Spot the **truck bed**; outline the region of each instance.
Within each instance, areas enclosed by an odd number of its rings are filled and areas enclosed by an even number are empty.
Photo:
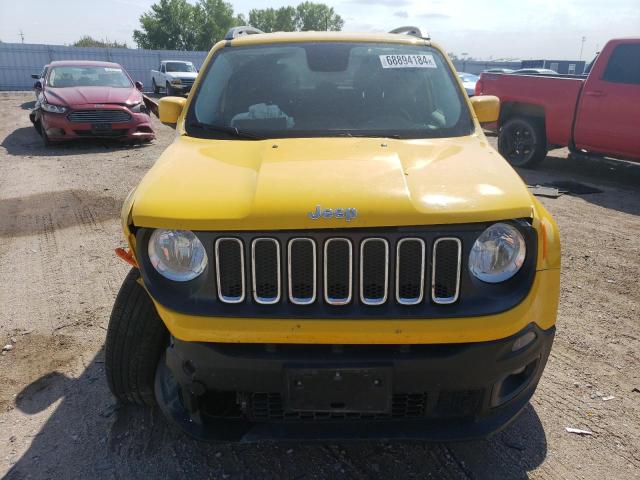
[[[544,112],[546,134],[548,143],[552,145],[567,146],[571,139],[572,126],[576,107],[586,76],[580,75],[542,75],[520,74],[482,73],[476,89],[476,94],[487,95],[494,95],[500,98],[503,109],[516,105],[520,107],[533,108],[541,108]]]

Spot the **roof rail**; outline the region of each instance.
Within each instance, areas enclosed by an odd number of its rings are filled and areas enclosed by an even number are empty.
[[[429,34],[423,36],[421,31],[418,27],[412,26],[401,26],[390,31],[389,33],[396,34],[402,34],[414,36],[425,39],[429,40]]]
[[[237,38],[241,36],[256,34],[261,34],[266,33],[256,28],[249,26],[237,26],[229,29],[224,38],[226,40],[231,40]]]

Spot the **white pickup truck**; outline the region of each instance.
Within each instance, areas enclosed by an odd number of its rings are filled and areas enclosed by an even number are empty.
[[[158,70],[151,70],[152,84],[154,93],[158,94],[163,88],[166,95],[185,94],[189,92],[197,76],[198,72],[193,63],[188,61],[168,60],[161,61],[161,62]]]

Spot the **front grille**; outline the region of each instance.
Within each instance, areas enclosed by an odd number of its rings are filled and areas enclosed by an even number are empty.
[[[217,276],[218,294],[220,300],[226,303],[241,303],[245,298],[244,248],[242,243],[239,239],[231,238],[221,238],[216,241],[215,248],[215,256]]]
[[[74,111],[68,115],[69,121],[75,123],[123,123],[131,121],[131,114],[121,109],[105,109],[103,110],[80,110]]]
[[[456,418],[471,417],[478,414],[482,406],[483,390],[469,390],[463,391],[422,392],[418,393],[396,393],[392,395],[392,404],[391,411],[387,413],[353,412],[333,411],[295,411],[287,410],[282,397],[279,393],[246,392],[238,393],[241,406],[242,413],[248,420],[258,422],[320,421],[378,420],[433,418]],[[428,399],[433,397],[434,401],[428,403]]]
[[[281,294],[281,281],[280,246],[277,240],[268,238],[259,238],[252,241],[252,260],[253,292],[254,298],[257,303],[264,304],[271,304],[276,303],[280,300]]]
[[[290,240],[288,247],[288,283],[289,299],[293,304],[304,305],[313,303],[316,298],[317,264],[316,251],[316,244],[312,239],[300,238]]]
[[[377,237],[365,238],[358,243],[347,238],[333,237],[319,242],[312,238],[295,237],[288,240],[284,250],[278,238],[260,237],[251,240],[249,253],[251,261],[250,273],[245,271],[244,254],[245,242],[239,238],[223,237],[215,241],[216,280],[219,299],[225,303],[242,303],[247,297],[244,285],[252,285],[251,299],[264,306],[284,302],[283,294],[282,265],[286,262],[287,301],[297,305],[309,305],[321,301],[330,306],[346,305],[355,302],[353,292],[358,291],[357,300],[367,306],[383,305],[392,297],[398,305],[407,306],[417,305],[424,301],[427,281],[427,242],[421,238],[407,237],[399,239],[393,250],[386,238]],[[459,296],[461,256],[461,240],[451,237],[435,239],[431,253],[432,265],[431,300],[437,304],[454,303]],[[395,284],[389,282],[391,267],[395,263]],[[250,280],[244,278],[249,273]],[[395,250],[395,256],[390,253]]]
[[[387,300],[388,290],[389,262],[389,251],[388,240],[381,238],[367,238],[361,243],[360,250],[360,298],[361,302],[367,305],[378,305],[382,304]]]
[[[330,411],[286,411],[282,396],[278,393],[248,393],[240,395],[244,401],[245,414],[249,420],[260,422],[275,421],[312,421],[335,420],[365,420],[388,419],[417,418],[424,417],[427,401],[427,393],[407,394],[393,394],[392,399],[392,405],[391,412],[387,413],[354,412]]]
[[[405,305],[414,305],[419,303],[423,300],[424,284],[425,262],[425,243],[422,239],[414,238],[404,238],[397,243],[396,269],[396,299],[398,303]]]
[[[433,250],[432,275],[432,299],[435,303],[442,304],[450,304],[457,300],[459,293],[460,273],[461,251],[461,243],[459,239],[455,238],[441,238],[435,241]]]
[[[352,244],[348,239],[336,238],[326,240],[324,250],[324,295],[326,303],[333,305],[344,305],[350,302],[352,297],[353,267]]]

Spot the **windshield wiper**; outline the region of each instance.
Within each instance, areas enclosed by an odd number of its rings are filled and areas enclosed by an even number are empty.
[[[339,133],[333,133],[329,136],[347,137],[358,138],[387,138],[400,139],[402,138],[399,134],[367,133],[361,133],[355,132],[357,133],[347,132],[343,132]]]
[[[238,128],[229,126],[219,125],[204,123],[196,121],[191,122],[187,123],[187,127],[192,127],[201,129],[210,132],[224,133],[234,137],[258,140],[264,139],[264,137],[248,132],[239,130]]]

